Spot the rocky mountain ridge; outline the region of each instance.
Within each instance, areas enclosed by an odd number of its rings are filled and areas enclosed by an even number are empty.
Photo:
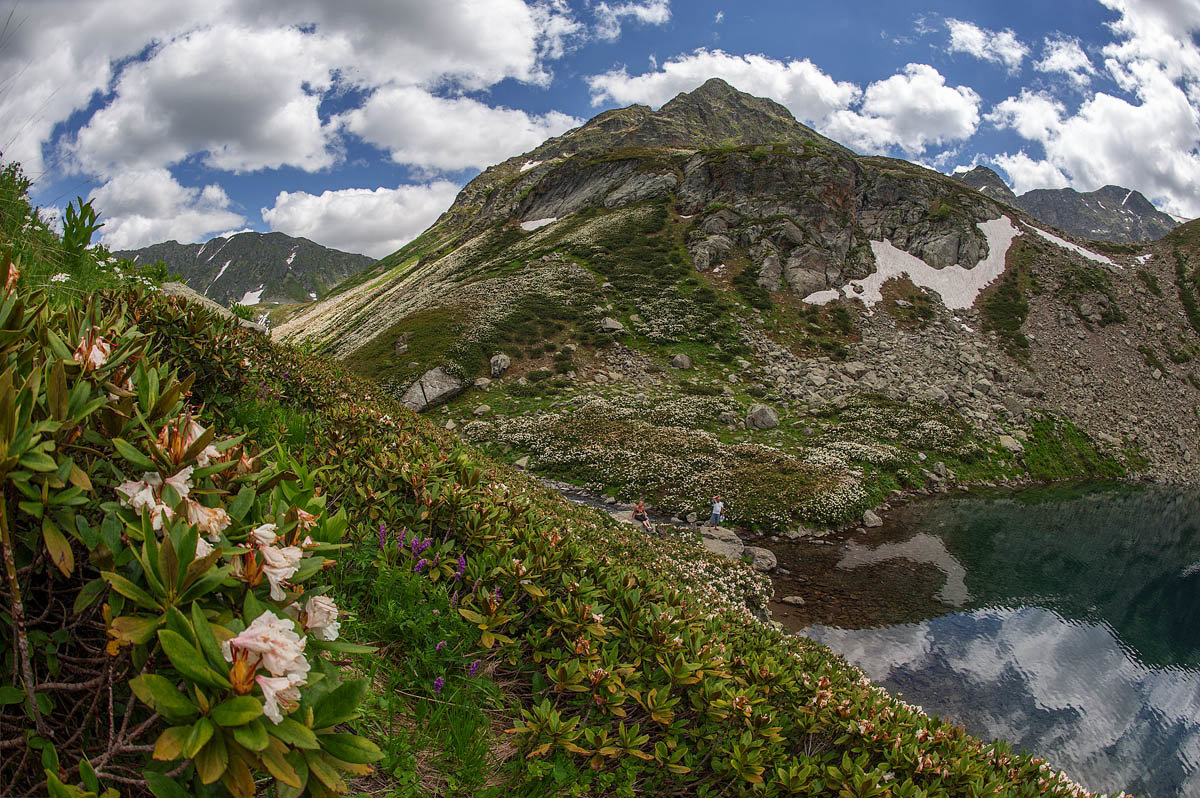
[[[276,328],[277,336],[314,339],[420,411],[443,406],[448,426],[547,475],[627,496],[648,495],[670,511],[700,506],[706,493],[736,484],[739,522],[780,529],[798,523],[843,522],[895,489],[960,481],[1136,475],[1191,481],[1200,446],[1195,415],[1200,389],[1193,362],[1200,354],[1198,244],[1186,227],[1150,246],[1071,241],[1004,198],[902,160],[858,156],[791,120],[782,107],[712,81],[654,111],[640,106],[610,111],[530,152],[489,168],[467,185],[449,210],[417,240]]]
[[[123,251],[115,254],[142,264],[165,263],[170,274],[179,274],[190,288],[226,307],[233,304],[254,305],[262,303],[306,303],[317,299],[344,280],[368,268],[376,261],[372,258],[327,248],[308,240],[279,233],[244,232],[196,244],[181,244],[173,240],[134,250]]]
[[[972,186],[987,196],[1026,211],[1037,219],[1072,235],[1084,238],[1122,243],[1132,243],[1158,240],[1177,227],[1179,223],[1174,217],[1160,211],[1139,192],[1110,184],[1091,192],[1078,192],[1072,188],[1032,190],[1018,197],[997,173],[985,166],[977,166],[969,171],[955,174],[954,178]]]

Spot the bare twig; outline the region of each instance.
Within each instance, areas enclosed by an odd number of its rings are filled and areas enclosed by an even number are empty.
[[[15,556],[8,526],[7,511],[7,494],[0,497],[0,545],[3,549],[6,570],[10,588],[11,602],[11,613],[17,644],[23,683],[28,704],[39,735],[50,736],[35,698],[34,689],[34,681],[29,653],[29,645],[24,624],[24,611],[15,563]]]

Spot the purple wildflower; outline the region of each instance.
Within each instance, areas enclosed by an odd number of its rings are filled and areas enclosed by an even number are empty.
[[[453,592],[450,602],[450,608],[456,608],[459,595],[457,590]]]
[[[475,676],[481,664],[480,660],[476,660],[471,663],[468,672],[468,676],[473,677]]]
[[[460,554],[458,558],[458,567],[455,574],[455,578],[457,581],[461,581],[465,573],[466,561],[464,555]]]
[[[436,609],[431,610],[431,611],[433,615],[440,615],[440,611],[437,609]]]
[[[379,529],[379,547],[381,551],[384,549],[386,539],[385,524],[380,522]]]
[[[440,676],[434,680],[433,686],[435,694],[440,695],[440,693],[444,684],[444,678]]]
[[[439,651],[447,645],[447,641],[443,640],[437,643],[435,647],[435,651]]]
[[[413,568],[413,572],[418,573],[422,571],[427,564],[425,559],[420,559]]]

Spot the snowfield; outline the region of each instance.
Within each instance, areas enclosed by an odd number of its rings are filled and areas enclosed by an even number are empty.
[[[859,299],[869,308],[882,301],[881,286],[889,280],[907,276],[915,285],[938,293],[947,308],[952,310],[970,308],[981,291],[1003,273],[1007,254],[1012,242],[1021,231],[1013,225],[1009,218],[1003,216],[998,219],[978,223],[977,227],[984,233],[988,243],[988,255],[971,269],[958,265],[936,269],[917,257],[897,248],[888,240],[870,242],[876,261],[876,271],[864,279],[851,281],[839,291],[835,289],[818,292],[805,297],[803,301],[810,304],[823,305],[839,298],[839,294]]]

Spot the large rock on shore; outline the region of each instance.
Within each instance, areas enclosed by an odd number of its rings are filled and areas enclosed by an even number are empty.
[[[700,530],[704,547],[714,553],[722,555],[732,560],[740,561],[746,547],[736,533],[731,530],[721,527],[711,527],[705,526]]]
[[[448,401],[465,389],[466,385],[463,381],[438,366],[426,372],[406,391],[401,400],[404,405],[415,412],[420,412]]]

